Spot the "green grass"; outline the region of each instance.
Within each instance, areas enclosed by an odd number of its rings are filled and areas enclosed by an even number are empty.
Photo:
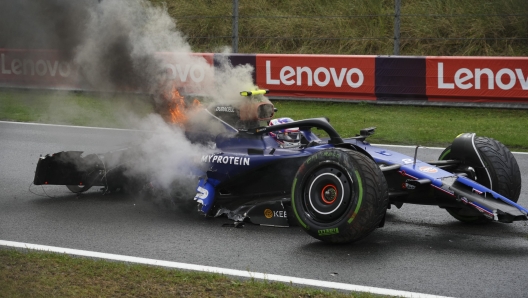
[[[149,97],[143,95],[125,94],[80,93],[61,91],[29,90],[14,90],[2,89],[0,93],[0,120],[6,120],[22,122],[36,122],[54,124],[123,128],[129,125],[129,115],[136,115],[143,116],[153,111],[149,101]]]
[[[223,275],[185,271],[149,266],[74,257],[51,253],[30,251],[24,252],[8,249],[0,249],[0,297],[358,297],[363,298],[386,297],[364,293],[339,293],[334,291],[313,289],[302,287],[296,287],[286,284],[266,281],[235,279]]]
[[[354,1],[342,0],[324,1],[302,0],[239,0],[239,53],[246,53],[359,54],[386,55],[393,54],[394,18],[394,0],[358,0]],[[528,52],[528,40],[510,38],[528,38],[528,7],[525,0],[490,0],[486,1],[472,0],[459,1],[453,0],[402,0],[401,15],[401,55],[477,55],[526,56]],[[150,0],[156,4],[165,3],[170,15],[176,19],[178,28],[186,35],[195,52],[214,52],[227,45],[231,46],[232,26],[232,1],[188,0]],[[343,16],[362,16],[352,18]],[[323,18],[318,16],[333,16]],[[207,18],[193,18],[199,16]]]
[[[290,117],[296,120],[324,116],[330,118],[332,124],[343,137],[355,136],[360,129],[373,126],[377,127],[376,133],[369,138],[369,142],[409,145],[435,146],[444,147],[450,144],[457,135],[463,132],[474,132],[478,135],[496,138],[512,150],[521,151],[528,151],[528,135],[525,130],[528,125],[528,110],[487,109],[411,106],[390,106],[362,103],[336,103],[285,101],[275,101],[274,103],[278,110],[276,117]],[[39,91],[21,91],[9,90],[0,92],[0,120],[18,121],[121,128],[133,128],[129,115],[142,118],[153,111],[149,96],[118,94],[114,95]]]
[[[487,109],[411,106],[388,106],[372,104],[365,104],[279,101],[274,103],[278,110],[277,117],[290,117],[294,119],[299,119],[324,116],[329,117],[332,124],[342,136],[353,136],[358,133],[360,129],[373,126],[377,127],[376,133],[367,140],[373,143],[383,143],[409,145],[435,146],[444,147],[450,144],[457,135],[464,132],[474,132],[481,136],[492,137],[502,142],[512,150],[528,151],[528,136],[524,128],[528,126],[528,110]]]

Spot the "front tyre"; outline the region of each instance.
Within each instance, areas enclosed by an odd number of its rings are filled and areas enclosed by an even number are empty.
[[[360,240],[370,234],[381,222],[385,214],[388,203],[388,188],[384,177],[378,166],[368,157],[358,152],[346,149],[334,148],[320,151],[307,159],[300,167],[294,179],[292,187],[292,206],[296,220],[305,230],[311,236],[322,241],[332,243],[348,243]]]
[[[515,158],[508,148],[498,141],[494,139],[485,137],[475,137],[475,147],[481,157],[486,169],[483,168],[476,164],[463,164],[462,166],[467,168],[469,166],[474,171],[468,176],[481,184],[499,193],[512,201],[517,202],[519,198],[521,190],[521,176],[519,167]],[[476,211],[465,208],[446,208],[447,212],[452,216],[458,220],[465,223],[481,224],[493,221]],[[440,155],[439,160],[445,160],[452,159],[451,152],[451,146],[448,146]],[[489,179],[483,177],[489,173]]]

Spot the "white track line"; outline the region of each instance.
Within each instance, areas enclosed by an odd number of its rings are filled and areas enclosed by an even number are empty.
[[[118,261],[148,265],[188,270],[222,274],[232,276],[265,280],[270,281],[289,283],[299,285],[358,292],[364,292],[383,295],[418,298],[446,298],[443,296],[439,296],[420,293],[403,291],[381,288],[356,285],[341,283],[316,280],[286,276],[261,273],[224,268],[198,265],[167,261],[128,256],[81,250],[49,246],[8,241],[0,240],[0,246],[43,251],[95,258]]]
[[[99,127],[79,126],[65,125],[51,124],[37,123],[23,122],[1,121],[0,122],[0,123],[17,124],[33,125],[46,126],[67,127],[74,128],[87,128],[92,129],[111,130],[134,131],[143,131],[141,130],[128,129],[110,128]],[[387,147],[410,148],[414,148],[417,146],[407,145],[401,145],[379,144],[372,144],[370,145],[381,147]],[[446,148],[437,147],[433,147],[421,146],[421,148],[426,149],[442,150]],[[528,154],[528,152],[511,152],[514,154],[520,154],[524,155]]]

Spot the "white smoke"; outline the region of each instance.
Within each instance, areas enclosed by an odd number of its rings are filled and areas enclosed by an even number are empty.
[[[157,187],[168,189],[175,180],[181,179],[187,177],[194,177],[197,173],[193,171],[200,167],[201,157],[213,152],[214,148],[201,144],[193,144],[187,140],[182,130],[179,126],[166,123],[158,114],[152,114],[139,122],[138,128],[146,132],[146,136],[143,141],[134,148],[134,158],[128,170],[128,174],[137,175],[148,174]]]
[[[187,82],[183,87],[198,91],[216,103],[231,103],[240,100],[239,91],[255,89],[252,79],[252,66],[232,66],[226,58],[217,62],[215,68],[202,57],[192,53],[191,47],[177,27],[175,20],[170,17],[165,6],[156,6],[145,0],[49,0],[45,1],[17,0],[0,4],[0,16],[4,18],[0,23],[20,24],[16,34],[0,34],[0,45],[17,45],[18,47],[55,48],[65,57],[79,67],[81,74],[89,83],[91,88],[101,91],[126,91],[152,94],[156,98],[172,86],[171,77],[167,70],[163,59],[169,59],[174,64],[195,66],[204,70],[205,76],[198,86]],[[138,175],[147,173],[163,187],[168,188],[174,179],[189,172],[191,161],[211,152],[211,147],[189,143],[180,127],[163,122],[159,115],[151,115],[146,118],[132,121],[137,128],[151,132],[138,148],[142,151],[137,157],[136,165],[130,168],[129,174]],[[211,130],[210,124],[199,122],[203,129]],[[38,38],[39,43],[33,43]]]
[[[177,65],[187,65],[188,69],[194,66],[204,70],[205,77],[198,87],[187,81],[184,87],[194,90],[199,89],[201,94],[217,102],[224,102],[228,100],[236,100],[240,91],[254,88],[251,75],[253,68],[248,66],[232,67],[227,60],[220,61],[219,68],[214,69],[205,59],[192,53],[191,48],[181,32],[177,30],[176,23],[168,14],[165,7],[157,7],[144,0],[104,0],[91,12],[84,39],[76,51],[75,62],[81,66],[84,75],[93,85],[102,90],[113,89],[132,84],[142,92],[154,93],[155,99],[168,88],[172,87],[172,83],[159,53],[166,59]],[[180,126],[167,123],[158,115],[154,114],[135,122],[135,128],[148,132],[146,137],[135,150],[135,156],[126,174],[135,176],[148,175],[157,186],[167,190],[174,186],[174,181],[182,180],[189,181],[186,177],[192,176],[191,170],[199,166],[201,156],[213,153],[213,148],[199,144],[192,144],[186,137]],[[202,130],[215,131],[213,126],[219,124],[200,121]],[[192,194],[197,184],[179,185],[187,190],[182,193]]]
[[[161,93],[169,79],[164,59],[176,65],[186,67],[185,71],[189,77],[189,68],[195,68],[203,70],[206,77],[197,85],[187,79],[183,86],[191,90],[199,89],[199,93],[220,102],[236,99],[240,91],[255,88],[251,74],[254,70],[250,65],[233,67],[226,58],[216,61],[217,67],[215,68],[199,55],[194,55],[189,44],[181,32],[177,30],[176,21],[169,16],[165,6],[153,6],[150,2],[143,0],[105,0],[91,9],[89,20],[83,33],[84,38],[80,44],[75,50],[75,63],[81,67],[83,74],[88,81],[99,90],[107,90],[118,89],[124,86],[151,94]]]

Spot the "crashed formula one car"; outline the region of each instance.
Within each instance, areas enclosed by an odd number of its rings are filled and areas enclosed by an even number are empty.
[[[375,229],[384,225],[386,210],[392,206],[399,208],[405,203],[440,206],[459,221],[473,223],[496,221],[508,223],[528,219],[528,210],[517,203],[521,188],[521,175],[515,158],[503,144],[491,138],[478,137],[473,133],[461,133],[441,154],[438,160],[426,162],[419,160],[415,156],[409,156],[370,145],[365,139],[374,133],[374,128],[362,129],[356,137],[342,138],[324,117],[294,121],[287,119],[272,119],[275,110],[272,104],[261,100],[267,90],[240,93],[247,96],[238,106],[216,106],[202,111],[213,121],[217,121],[223,128],[222,133],[210,134],[190,129],[185,133],[192,142],[214,142],[216,152],[202,157],[199,163],[206,166],[197,182],[195,201],[200,212],[208,216],[225,216],[234,221],[235,226],[245,222],[273,226],[299,225],[310,235],[325,242],[338,243],[354,242],[367,236]],[[73,192],[81,192],[92,186],[103,186],[105,191],[111,192],[129,185],[138,185],[137,181],[129,182],[125,174],[126,164],[122,162],[127,150],[116,153],[94,154],[82,157],[80,152],[61,152],[39,158],[34,179],[36,185],[48,184],[65,185]],[[323,130],[329,138],[319,138],[312,129]]]

